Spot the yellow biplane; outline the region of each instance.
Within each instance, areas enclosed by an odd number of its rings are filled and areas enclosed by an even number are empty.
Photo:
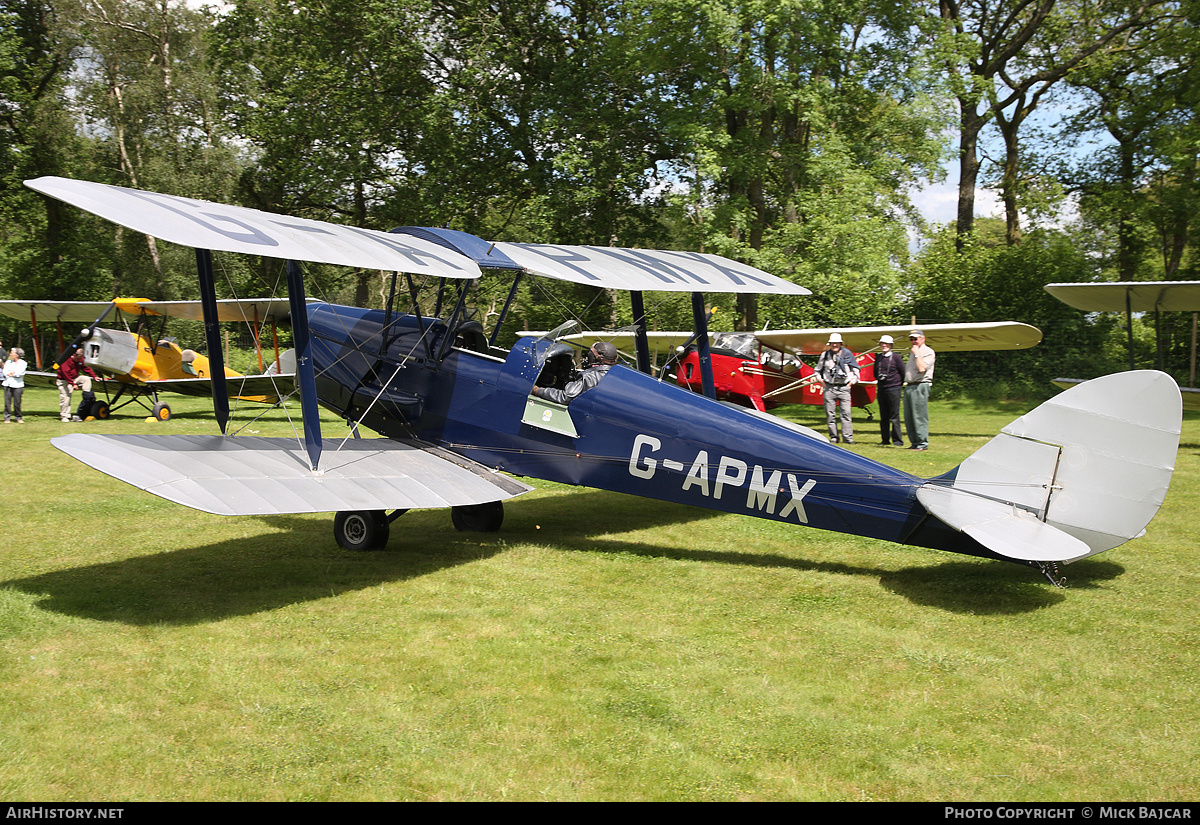
[[[153,301],[137,298],[119,298],[109,302],[0,300],[0,314],[33,324],[35,370],[26,373],[27,384],[55,387],[57,365],[79,348],[84,352],[84,363],[104,379],[96,384],[106,397],[95,404],[91,414],[102,420],[129,403],[137,403],[161,422],[170,419],[170,406],[159,398],[160,391],[195,396],[212,396],[211,366],[208,357],[184,348],[163,335],[167,317],[204,320],[200,301]],[[253,330],[261,374],[245,375],[227,367],[223,368],[230,397],[245,401],[275,403],[292,388],[291,352],[279,352],[276,324],[287,319],[287,301],[259,300],[220,300],[216,302],[218,321],[246,323]],[[55,324],[59,353],[58,358],[46,363],[41,338],[47,323]],[[268,366],[264,366],[260,330],[270,324],[275,355]],[[68,344],[64,325],[86,324]],[[124,330],[99,326],[114,312]]]

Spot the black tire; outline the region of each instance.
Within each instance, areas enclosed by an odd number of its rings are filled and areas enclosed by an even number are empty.
[[[91,415],[98,420],[107,420],[111,415],[111,410],[110,405],[106,402],[97,401],[93,406],[91,411]]]
[[[503,504],[500,500],[482,504],[452,507],[451,512],[452,523],[456,529],[462,532],[497,532],[501,527],[504,515]]]
[[[340,547],[350,550],[361,551],[379,550],[386,546],[390,531],[390,524],[384,511],[343,511],[336,514],[334,526],[335,539]]]
[[[158,402],[153,405],[152,412],[152,416],[159,421],[168,421],[171,416],[171,410],[168,404],[162,402]]]

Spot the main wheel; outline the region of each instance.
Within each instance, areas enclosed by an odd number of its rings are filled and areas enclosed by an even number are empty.
[[[110,406],[107,402],[97,401],[92,408],[91,415],[98,420],[105,420],[109,418],[111,414],[111,410]]]
[[[385,511],[343,511],[336,514],[334,525],[335,539],[340,547],[350,550],[362,551],[382,549],[388,541],[390,526]]]
[[[503,505],[501,501],[480,504],[452,507],[451,512],[452,523],[457,530],[464,532],[494,532],[499,530],[502,524],[504,515]]]
[[[153,405],[152,412],[152,416],[159,421],[166,421],[170,419],[171,415],[171,410],[168,404],[162,402],[158,402]]]

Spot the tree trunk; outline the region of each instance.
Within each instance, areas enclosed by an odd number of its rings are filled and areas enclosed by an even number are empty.
[[[973,102],[960,97],[960,129],[959,178],[956,226],[957,248],[961,251],[965,243],[965,239],[973,230],[977,179],[981,166],[978,154],[978,143],[979,135],[987,119],[978,114]]]

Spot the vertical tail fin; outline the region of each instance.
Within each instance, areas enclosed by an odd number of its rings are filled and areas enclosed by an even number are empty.
[[[1073,561],[1111,549],[1141,534],[1164,500],[1174,468],[1182,424],[1182,403],[1179,388],[1171,377],[1156,371],[1133,371],[1091,380],[1065,391],[1015,421],[947,476],[933,480],[918,490],[918,500],[936,517],[1004,556],[1030,561]]]

